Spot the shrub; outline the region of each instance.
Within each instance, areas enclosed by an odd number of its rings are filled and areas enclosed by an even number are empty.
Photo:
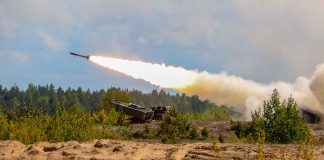
[[[139,138],[142,139],[142,138],[145,139],[151,139],[156,137],[157,136],[156,129],[152,128],[150,128],[146,123],[143,127],[143,130],[137,130],[133,133],[133,137],[139,139]]]
[[[113,137],[114,139],[118,139],[127,140],[133,137],[133,135],[132,128],[125,126],[111,126],[107,129],[113,133]]]
[[[212,148],[216,155],[215,156],[217,160],[218,158],[219,160],[220,156],[221,147],[218,141],[216,139],[214,142],[213,140],[212,147]]]
[[[47,140],[46,129],[47,125],[49,124],[49,120],[47,116],[38,116],[36,117],[21,117],[17,118],[13,121],[12,122],[11,126],[10,139],[18,140],[19,141],[25,144],[28,144],[40,141],[44,141]]]
[[[63,141],[75,140],[78,141],[84,141],[88,140],[92,138],[96,135],[96,131],[94,128],[94,124],[88,116],[77,108],[73,107],[68,111],[66,111],[62,108],[58,109],[52,120],[51,124],[49,125],[47,129],[47,133],[49,138],[48,140],[52,142]]]
[[[237,137],[241,139],[244,138],[251,137],[251,134],[254,134],[254,132],[252,132],[252,127],[251,123],[247,122],[242,122],[240,121],[236,122],[232,121],[231,124],[231,128],[234,132]]]
[[[93,118],[95,123],[102,125],[103,127],[110,126],[125,126],[129,125],[129,121],[130,122],[128,118],[124,113],[118,112],[113,108],[108,111],[104,109],[100,110],[97,114],[93,114]]]
[[[296,155],[296,159],[300,159],[311,160],[315,159],[314,151],[314,147],[313,138],[309,138],[305,141],[300,143],[298,149],[298,153]]]
[[[223,121],[230,120],[230,109],[225,106],[214,106],[201,113],[188,113],[184,115],[189,119],[202,120],[206,120]]]
[[[10,111],[6,115],[0,112],[0,140],[9,140],[7,139],[17,140],[25,144],[28,144],[40,141],[48,141],[53,142],[74,140],[79,141],[86,141],[91,139],[114,138],[118,138],[123,139],[131,137],[130,130],[126,125],[125,116],[113,110],[109,112],[102,111],[92,116],[83,112],[78,106],[75,106],[66,111],[63,107],[57,107],[54,115],[43,114],[37,109],[30,107],[32,109],[27,112],[22,112],[14,114]],[[101,127],[106,126],[119,125],[124,125],[116,129]],[[95,125],[97,122],[103,125]]]
[[[209,133],[207,129],[207,128],[204,127],[201,131],[202,140],[203,139],[207,139],[209,135]]]
[[[149,134],[150,133],[150,129],[148,125],[146,123],[144,126],[143,132],[144,130],[144,133]]]
[[[218,141],[221,143],[224,143],[224,137],[221,132],[218,137]]]
[[[111,88],[107,90],[107,94],[103,97],[99,105],[99,109],[101,110],[104,109],[109,111],[115,107],[115,105],[111,103],[111,101],[112,99],[127,103],[131,102],[133,101],[129,94],[127,90],[123,90],[116,88]]]
[[[257,121],[263,121],[263,123],[259,122],[254,123],[258,123],[260,128],[264,128],[266,135],[266,141],[273,142],[283,143],[287,143],[299,141],[303,141],[309,137],[310,133],[297,108],[297,105],[294,99],[291,96],[286,103],[285,99],[281,104],[280,101],[280,96],[277,90],[274,90],[270,100],[265,102],[263,108],[263,115],[259,114],[256,118],[252,117],[252,122]],[[261,117],[262,118],[258,118],[258,116]]]
[[[227,141],[225,142],[230,143],[238,143],[242,141],[236,136],[238,135],[235,134],[230,134],[228,137]]]
[[[197,129],[194,127],[190,130],[189,137],[189,138],[193,140],[198,138],[199,136]]]
[[[239,138],[250,138],[257,142],[258,135],[261,131],[265,131],[265,139],[267,142],[278,143],[288,143],[302,141],[306,139],[310,136],[310,132],[303,120],[300,114],[295,101],[292,97],[288,98],[288,101],[284,100],[282,103],[280,100],[280,96],[277,90],[275,89],[272,94],[270,100],[264,102],[262,110],[260,109],[252,114],[252,122],[248,123],[236,122],[232,122],[232,126],[231,126],[235,133]]]
[[[9,139],[10,127],[7,119],[7,115],[6,117],[0,110],[0,140],[5,140]]]
[[[257,147],[257,152],[256,159],[259,160],[264,160],[265,158],[264,154],[265,150],[265,145],[264,147],[265,139],[265,133],[262,129],[259,133]]]
[[[160,123],[159,126],[158,134],[160,135],[161,141],[163,143],[177,143],[180,139],[181,138],[187,137],[188,132],[190,128],[190,124],[188,122],[187,118],[183,116],[177,111],[176,111],[175,107],[173,107],[167,111],[164,117]]]

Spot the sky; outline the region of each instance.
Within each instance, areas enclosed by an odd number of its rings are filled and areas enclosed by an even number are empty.
[[[30,83],[43,85],[52,83],[56,86],[75,88],[79,86],[95,90],[115,86],[125,88],[133,88],[147,91],[156,87],[141,80],[137,80],[69,55],[71,51],[86,54],[108,56],[181,66],[187,69],[219,73],[224,72],[262,83],[269,83],[279,81],[293,82],[299,76],[311,77],[317,65],[324,62],[324,2],[320,0],[273,0],[269,1],[251,0],[238,1],[220,0],[162,0],[158,1],[140,0],[90,0],[67,1],[61,0],[0,0],[0,84],[9,87],[15,84],[23,88]]]

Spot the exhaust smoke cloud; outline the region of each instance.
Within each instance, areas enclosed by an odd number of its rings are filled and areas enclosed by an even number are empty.
[[[259,83],[236,76],[226,74],[228,73],[213,74],[206,72],[201,72],[194,70],[187,70],[181,67],[168,66],[164,64],[149,63],[141,61],[130,60],[108,57],[94,56],[90,56],[90,61],[91,61],[102,66],[122,73],[137,79],[141,79],[163,88],[171,88],[189,95],[197,95],[203,99],[207,99],[217,104],[223,104],[233,106],[236,111],[244,114],[249,119],[251,112],[262,106],[263,100],[269,99],[270,95],[275,88],[279,90],[282,98],[294,97],[299,107],[304,107],[313,111],[324,113],[324,64],[319,65],[311,78],[302,77],[298,77],[294,83],[282,82],[275,82],[268,84]]]

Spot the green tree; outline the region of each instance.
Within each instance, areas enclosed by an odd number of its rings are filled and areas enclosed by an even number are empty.
[[[179,141],[181,139],[179,138],[183,138],[187,137],[190,129],[191,128],[186,117],[182,115],[177,111],[176,111],[175,107],[173,107],[167,111],[159,125],[159,130],[158,132],[161,138],[161,142],[164,143],[175,143]]]
[[[260,132],[265,132],[265,141],[273,143],[289,143],[303,141],[308,139],[310,135],[310,131],[305,123],[302,118],[297,107],[295,100],[291,97],[286,100],[280,101],[280,94],[276,88],[271,95],[270,100],[264,102],[263,107],[252,114],[252,122],[250,123],[232,122],[232,128],[237,136],[241,138],[251,138],[257,142]]]
[[[106,111],[105,109],[100,110],[98,113],[94,113],[93,116],[94,122],[101,125],[105,128],[107,126],[125,126],[129,125],[129,121],[127,115],[126,115],[123,113],[117,112],[113,107],[110,111]]]
[[[7,118],[2,112],[0,109],[0,140],[6,140],[10,138],[9,136],[10,134],[10,128]]]
[[[266,135],[266,140],[270,142],[283,143],[287,143],[304,140],[309,136],[309,132],[307,127],[302,118],[297,107],[295,100],[291,97],[286,101],[280,102],[280,96],[278,90],[275,89],[273,92],[269,101],[265,101],[263,107],[263,117],[264,128]],[[260,116],[261,115],[253,114],[252,123],[261,123]],[[260,126],[261,129],[263,126]]]
[[[107,90],[107,93],[103,98],[100,104],[99,109],[100,110],[104,109],[109,111],[110,110],[115,107],[111,102],[112,99],[120,101],[126,103],[132,102],[132,98],[129,95],[127,91],[128,90],[122,90],[118,88],[109,88],[111,89]]]
[[[49,141],[53,142],[62,141],[76,140],[77,141],[85,141],[95,137],[95,133],[97,132],[94,127],[94,124],[90,117],[82,111],[82,109],[78,106],[74,106],[67,111],[62,107],[56,108],[56,112],[46,130],[46,134],[48,135]]]

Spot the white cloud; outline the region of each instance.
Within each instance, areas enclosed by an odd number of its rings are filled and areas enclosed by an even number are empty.
[[[45,44],[52,49],[61,49],[65,47],[65,44],[59,40],[49,34],[45,33],[41,32],[43,33],[39,33],[39,35],[42,39]]]
[[[324,19],[324,2],[319,0],[307,1],[300,0],[294,1],[284,1],[280,0],[264,1],[246,0],[248,1],[236,1],[237,10],[240,16],[238,18],[244,22],[239,28],[235,29],[246,37],[239,37],[244,38],[246,45],[252,46],[258,50],[259,54],[272,57],[278,61],[282,61],[284,65],[286,77],[294,78],[298,75],[305,75],[309,76],[316,65],[323,62],[324,58],[324,46],[322,45],[324,41]]]
[[[15,52],[17,53],[13,53],[13,58],[17,61],[21,63],[26,63],[28,61],[28,57],[26,56],[27,55],[19,52]]]
[[[147,48],[171,44],[181,49],[193,50],[202,60],[196,63],[203,63],[207,61],[213,68],[222,67],[232,73],[239,74],[245,77],[266,77],[262,79],[277,79],[293,80],[300,75],[310,76],[315,66],[324,60],[324,19],[324,2],[320,0],[305,1],[301,0],[294,1],[284,0],[261,1],[257,0],[233,1],[215,0],[197,1],[193,0],[183,1],[176,1],[168,0],[155,2],[146,0],[133,1],[123,0],[116,1],[102,0],[95,1],[81,0],[76,3],[71,1],[29,0],[22,1],[6,0],[0,6],[0,37],[11,38],[18,34],[32,32],[39,35],[46,46],[52,49],[61,49],[67,46],[55,35],[48,33],[57,33],[62,37],[78,37],[86,49],[102,51],[126,51],[129,46],[129,53],[135,47],[139,53]],[[279,71],[277,65],[282,65]]]
[[[15,36],[15,32],[17,27],[14,21],[11,19],[7,17],[2,17],[0,20],[0,30],[1,28],[0,33],[1,33],[0,37],[2,36],[3,38],[7,38],[9,39],[14,37]]]
[[[1,62],[2,63],[15,63],[24,64],[28,62],[28,57],[26,53],[18,51],[12,51],[0,50]]]
[[[217,33],[220,30],[221,26],[216,20],[209,17],[186,17],[188,18],[174,19],[166,22],[157,28],[155,32],[151,34],[149,38],[152,39],[152,42],[161,41],[167,41],[175,43],[179,45],[192,47],[193,46],[197,46],[199,42],[203,42],[209,44],[207,45],[213,46],[213,43],[217,37]]]

